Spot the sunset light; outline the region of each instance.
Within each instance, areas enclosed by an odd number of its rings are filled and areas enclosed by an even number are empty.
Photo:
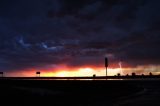
[[[68,77],[85,76],[93,76],[95,74],[97,76],[105,76],[105,71],[106,71],[104,67],[89,67],[71,68],[62,66],[58,66],[60,67],[56,69],[40,70],[39,68],[40,73],[41,71],[41,76],[44,77]],[[124,66],[122,70],[122,67],[112,68],[108,68],[108,75],[111,76],[117,75],[117,73],[121,73],[119,74],[124,75],[128,74],[131,75],[132,72],[136,72],[137,75],[146,74],[146,75],[150,72],[152,71],[153,74],[158,75],[160,74],[159,70],[160,68],[160,66],[148,65],[150,66],[140,66],[133,68],[125,67]],[[35,74],[37,70],[33,69],[29,69],[31,70],[18,71],[7,73],[6,72],[5,76],[19,76],[30,77],[34,77],[37,75]]]
[[[43,70],[38,70],[42,73],[41,74],[40,76],[45,77],[68,77],[83,76],[93,76],[94,73],[97,76],[105,76],[105,68],[101,67],[88,67],[72,68],[64,67],[62,68],[55,69]],[[13,76],[17,77],[18,76],[31,77],[35,77],[36,75],[36,70],[34,69],[31,70],[17,71],[9,73],[6,73],[7,76]],[[120,73],[121,70],[118,68],[109,68],[108,71],[108,75],[110,76],[117,75],[115,74]]]

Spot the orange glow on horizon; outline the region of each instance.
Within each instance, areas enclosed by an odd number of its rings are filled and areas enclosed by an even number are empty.
[[[38,70],[41,72],[40,76],[45,77],[70,77],[85,76],[93,76],[93,74],[96,74],[96,76],[105,76],[105,68],[95,68],[85,67],[83,68],[65,69],[49,71],[47,70]],[[25,71],[27,70],[23,71],[17,72],[8,73],[7,76],[17,77],[21,76],[26,77],[36,77],[36,70],[29,70]],[[119,68],[115,69],[108,69],[108,75],[114,75],[119,72]]]
[[[66,67],[59,67],[56,69],[41,70],[43,69],[36,70],[34,69],[20,71],[10,72],[6,73],[6,76],[17,77],[36,77],[36,72],[39,71],[41,72],[40,76],[45,77],[69,77],[86,76],[93,76],[94,73],[97,76],[105,76],[106,72],[104,71],[106,70],[105,67],[90,67],[92,66],[85,67],[87,66],[83,67],[72,68]],[[160,68],[160,66],[154,66],[150,65],[152,66],[138,66],[134,68],[108,68],[108,75],[111,76],[117,75],[117,73],[120,73],[122,75],[131,74],[133,72],[137,72],[135,73],[141,75],[143,72],[143,74],[147,74],[151,71],[152,72],[154,72],[154,74],[160,74],[159,70]]]

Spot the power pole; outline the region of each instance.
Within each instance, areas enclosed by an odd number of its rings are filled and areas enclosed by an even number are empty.
[[[107,77],[107,73],[108,63],[108,59],[109,58],[105,57],[105,63],[106,71],[106,75]]]

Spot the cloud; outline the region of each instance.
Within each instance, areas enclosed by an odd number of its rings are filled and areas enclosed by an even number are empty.
[[[135,67],[138,65],[159,64],[159,52],[158,46],[160,41],[159,30],[160,15],[157,13],[160,9],[158,5],[160,1],[151,1],[147,0],[135,1],[117,1],[107,0],[109,1],[101,0],[79,0],[75,2],[71,0],[72,1],[62,0],[33,0],[35,1],[29,0],[20,1],[22,0],[17,0],[10,2],[7,0],[0,3],[2,5],[5,5],[0,7],[1,8],[0,21],[0,64],[0,69],[10,71],[15,70],[19,70],[29,68],[33,68],[51,66],[61,64],[65,64],[71,67],[78,66],[91,65],[98,66],[103,64],[103,59],[105,55],[109,56],[111,66],[118,63],[120,61]]]

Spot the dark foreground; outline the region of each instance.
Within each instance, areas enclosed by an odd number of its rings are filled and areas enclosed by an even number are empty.
[[[156,106],[160,106],[160,80],[153,79],[147,80],[19,80],[2,80],[1,78],[0,83],[0,106],[7,106],[5,105],[14,106],[33,106],[31,105],[39,106],[37,105],[44,106],[98,106],[152,106],[150,105]]]

